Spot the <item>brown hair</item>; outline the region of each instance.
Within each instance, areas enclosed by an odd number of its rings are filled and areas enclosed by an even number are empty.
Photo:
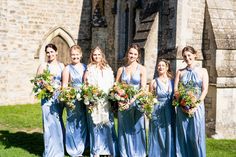
[[[47,48],[51,48],[56,51],[57,51],[57,48],[54,44],[50,43],[51,44],[47,44],[45,47],[45,53],[47,49]]]
[[[91,50],[90,57],[90,64],[97,64],[93,59],[93,54],[96,50],[100,51],[102,56],[101,63],[99,63],[99,65],[102,69],[108,66],[108,64],[105,58],[105,54],[104,54],[102,49],[98,46],[95,47],[95,48]]]
[[[159,59],[157,63],[157,67],[160,62],[164,62],[166,65],[168,69],[167,71],[167,75],[171,80],[173,77],[173,73],[170,67],[170,62],[168,60],[164,59]]]
[[[74,50],[78,51],[82,58],[82,50],[80,46],[78,45],[74,45],[70,47],[69,51],[71,54],[72,50]]]
[[[127,57],[128,58],[129,49],[130,50],[132,48],[136,49],[138,51],[138,55],[137,62],[140,63],[141,53],[141,49],[139,45],[137,44],[132,43],[129,47],[127,51],[126,52],[125,59],[125,63],[129,62],[128,61]]]
[[[182,57],[185,51],[186,52],[187,51],[193,53],[191,54],[196,54],[197,56],[197,51],[191,46],[187,46],[183,48],[182,51]]]

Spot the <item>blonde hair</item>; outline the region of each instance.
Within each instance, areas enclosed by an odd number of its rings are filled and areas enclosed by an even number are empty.
[[[94,61],[93,56],[94,52],[96,51],[100,51],[102,58],[100,63],[97,64],[102,68],[100,69],[102,69],[108,66],[108,63],[105,58],[105,54],[104,54],[102,49],[98,46],[95,47],[95,48],[91,50],[90,57],[90,66],[92,64],[96,64],[98,63]]]
[[[128,62],[128,54],[131,48],[136,49],[138,53],[138,55],[137,62],[140,63],[141,53],[141,49],[139,45],[137,44],[133,44],[135,43],[131,44],[126,52],[125,59],[125,64],[129,63]]]
[[[157,67],[160,62],[164,62],[166,65],[168,69],[167,72],[167,77],[170,77],[168,78],[173,79],[173,73],[171,69],[170,68],[170,62],[168,60],[164,59],[160,59],[159,61],[158,59],[157,65]]]
[[[69,50],[70,54],[72,54],[70,53],[74,50],[78,52],[79,52],[79,53],[81,56],[82,58],[82,50],[80,46],[78,45],[74,45],[72,46],[71,46]]]

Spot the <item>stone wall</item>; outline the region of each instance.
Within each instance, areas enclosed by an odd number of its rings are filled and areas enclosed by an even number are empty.
[[[235,134],[236,132],[236,116],[235,118],[236,108],[234,104],[236,100],[235,93],[236,89],[236,67],[236,45],[235,38],[236,26],[234,23],[236,22],[235,7],[235,2],[230,0],[226,0],[222,5],[222,2],[217,0],[207,0],[206,3],[205,17],[203,39],[203,50],[204,60],[203,65],[207,68],[209,75],[209,81],[210,81],[208,94],[205,100],[206,110],[206,122],[207,134],[215,138],[236,138]]]
[[[179,0],[177,5],[177,9],[176,36],[177,57],[178,58],[182,58],[181,56],[181,52],[182,48],[188,45],[192,46],[200,52],[198,58],[198,59],[202,60],[202,51],[201,53],[202,44],[203,26],[204,18],[205,4],[205,0],[196,0],[198,1],[190,0],[191,1]]]
[[[147,72],[147,82],[150,82],[154,77],[155,72],[156,74],[155,68],[156,70],[156,64],[158,52],[158,44],[157,46],[158,40],[158,32],[159,14],[157,14],[153,23],[146,42],[144,48],[145,49],[144,56],[144,64],[146,68]]]
[[[204,28],[203,33],[203,44],[202,50],[203,48],[203,54],[204,58],[203,63],[204,67],[207,69],[209,76],[209,84],[208,93],[205,99],[206,117],[206,132],[208,136],[211,136],[215,134],[216,113],[216,90],[217,90],[216,86],[216,82],[217,76],[215,64],[216,64],[216,51],[217,47],[215,42],[215,38],[209,13],[208,8],[206,5],[205,12]]]
[[[75,42],[82,36],[89,33],[87,33],[88,27],[78,25],[83,21],[88,21],[90,18],[90,14],[81,18],[82,13],[84,15],[82,7],[83,6],[90,1],[73,0],[65,1],[56,0],[52,1],[34,1],[30,0],[22,1],[1,0],[0,11],[1,15],[0,32],[1,41],[0,48],[0,64],[1,68],[0,75],[0,87],[1,91],[0,100],[0,105],[30,103],[35,102],[32,93],[32,86],[29,81],[34,76],[41,59],[34,59],[35,55],[44,41],[43,40],[51,29],[60,27],[64,29],[71,37]],[[89,10],[88,6],[87,10]]]
[[[116,66],[116,60],[113,60],[116,58],[114,48],[115,33],[114,35],[115,30],[114,23],[115,21],[114,16],[112,13],[113,2],[111,1],[105,1],[104,10],[104,15],[106,20],[107,26],[105,27],[92,27],[92,42],[91,47],[93,48],[97,46],[100,46],[105,52],[106,58],[110,66],[115,70]],[[93,5],[96,5],[96,1],[94,1],[95,4]]]

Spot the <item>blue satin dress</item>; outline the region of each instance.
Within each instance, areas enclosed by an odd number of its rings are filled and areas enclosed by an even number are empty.
[[[145,125],[145,121],[143,112],[140,112],[138,108],[135,103],[133,103],[128,110],[118,112],[118,132],[119,146],[120,156],[123,157],[145,157],[146,155],[146,142]],[[140,88],[141,81],[140,72],[140,67],[139,64],[136,70],[129,79],[126,73],[125,68],[124,66],[121,77],[121,82],[125,82],[133,86],[138,89]]]
[[[59,102],[57,98],[58,94],[57,92],[51,99],[43,99],[41,100],[42,114],[43,123],[44,143],[44,151],[43,156],[46,157],[64,157],[64,148],[63,135],[63,131],[64,127],[62,117],[63,107]],[[61,80],[62,67],[58,64],[58,68],[59,68],[58,72],[54,78],[58,83],[60,86]],[[48,70],[51,71],[51,67],[48,63]]]
[[[173,81],[168,81],[168,88],[166,88],[164,83],[160,81],[157,78],[155,79],[156,83],[156,93],[158,101],[158,105],[155,105],[154,110],[152,114],[152,117],[149,123],[149,154],[148,152],[149,157],[173,157],[175,156],[175,152],[174,131],[174,116],[175,114],[173,105],[172,107],[173,87]]]
[[[86,140],[88,132],[87,126],[86,113],[86,109],[84,104],[82,104],[81,100],[80,102],[76,100],[75,103],[76,106],[74,110],[67,108],[67,113],[66,132],[66,150],[69,155],[73,157],[76,156],[82,156],[83,153],[85,148]],[[71,86],[75,88],[79,88],[82,85],[83,81],[83,76],[86,69],[86,65],[84,63],[83,66],[83,73],[81,73],[77,67],[71,64],[70,64],[65,68],[68,68],[70,76],[71,82]]]
[[[205,112],[204,103],[202,102],[198,107],[197,111],[194,113],[193,117],[189,117],[182,111],[180,107],[177,107],[176,122],[176,153],[177,157],[205,157],[206,155],[205,133]],[[179,80],[185,84],[190,81],[194,82],[193,86],[201,91],[202,88],[202,81],[199,79],[195,69],[186,69],[184,75]],[[201,92],[200,92],[198,96],[199,98],[201,93]]]

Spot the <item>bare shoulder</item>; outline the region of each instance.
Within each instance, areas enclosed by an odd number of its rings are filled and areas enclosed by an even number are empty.
[[[155,86],[156,84],[156,82],[154,78],[150,83],[151,86]]]
[[[48,63],[44,62],[40,64],[38,68],[39,69],[43,70],[47,68],[47,64]]]
[[[176,72],[176,75],[180,75],[184,72],[185,68],[180,68],[182,69],[178,69]]]
[[[123,70],[123,66],[121,67],[119,67],[117,72],[121,72]]]
[[[139,63],[140,69],[142,72],[146,72],[146,67],[140,64]]]
[[[208,72],[206,68],[201,68],[200,67],[199,72],[202,76],[208,76]]]
[[[66,66],[61,62],[59,62],[60,67],[64,68]]]

